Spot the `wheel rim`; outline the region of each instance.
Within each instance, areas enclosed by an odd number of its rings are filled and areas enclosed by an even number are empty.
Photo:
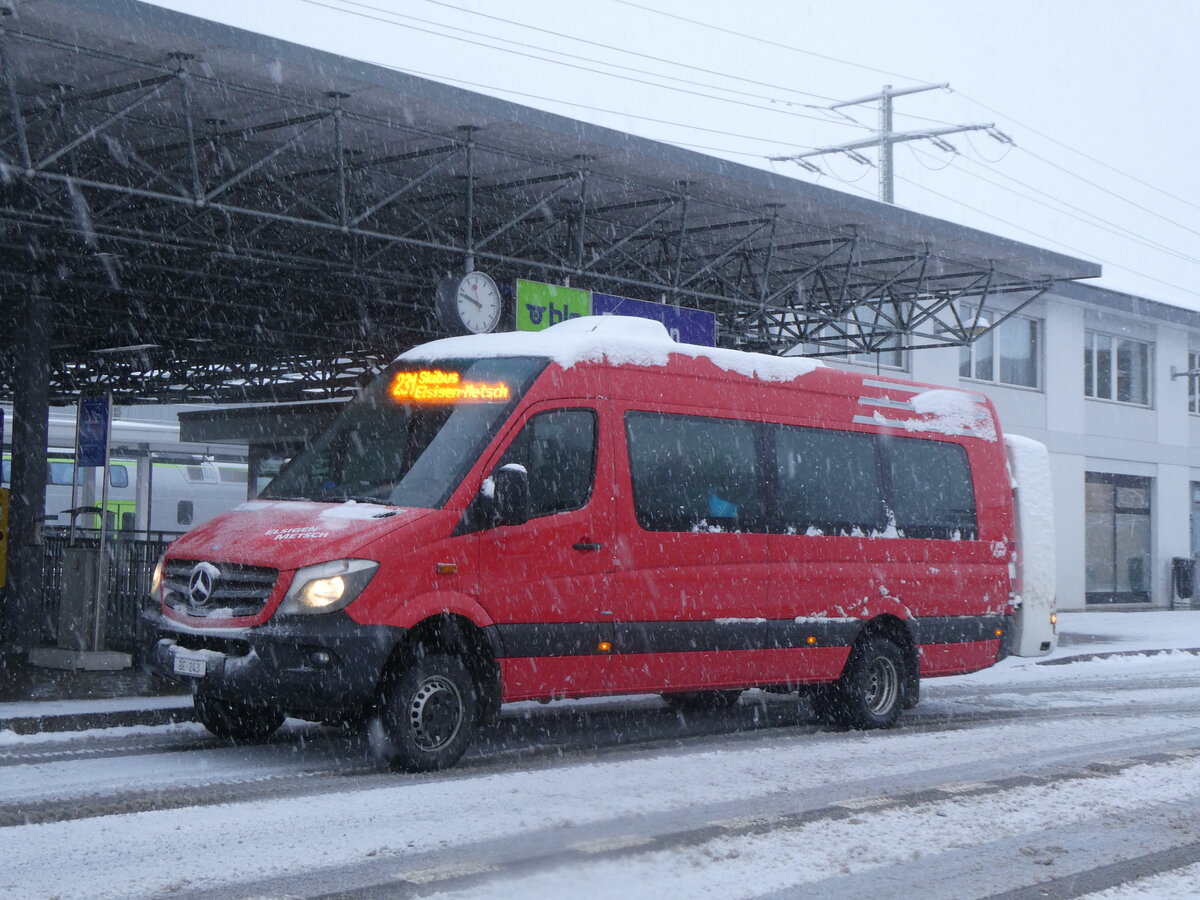
[[[876,657],[869,666],[866,696],[866,704],[872,715],[887,715],[896,703],[899,690],[899,673],[893,661],[885,657]]]
[[[412,696],[408,708],[408,720],[414,744],[420,749],[429,752],[439,750],[451,743],[460,730],[463,713],[463,702],[457,686],[450,680],[441,676],[432,676],[423,680]]]

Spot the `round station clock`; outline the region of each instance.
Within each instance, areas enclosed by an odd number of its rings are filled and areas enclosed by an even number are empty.
[[[437,287],[436,310],[439,321],[446,330],[452,334],[459,335],[488,333],[494,331],[499,324],[503,308],[503,299],[495,281],[484,272],[474,271],[461,275],[447,276]]]

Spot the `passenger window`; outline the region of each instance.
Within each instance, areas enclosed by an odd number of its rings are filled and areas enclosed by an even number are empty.
[[[654,531],[765,531],[762,479],[759,474],[756,427],[753,423],[714,418],[631,412],[626,417],[629,458],[636,515],[641,528]]]
[[[531,518],[581,508],[587,504],[591,494],[596,462],[596,416],[591,409],[565,409],[537,414],[528,421],[505,453],[500,465],[516,463],[525,467],[529,475],[530,507]]]
[[[187,500],[180,500],[177,504],[177,524],[184,525],[188,525],[192,524],[194,512],[193,501]]]
[[[73,469],[76,474],[76,485],[84,485],[85,474],[82,468],[75,470],[73,464],[69,462],[58,462],[50,461],[48,465],[47,483],[55,485],[70,485]]]
[[[965,447],[949,442],[886,436],[880,438],[885,474],[889,481],[891,506],[898,528],[907,538],[977,539],[975,498]]]
[[[873,436],[861,433],[811,428],[779,426],[773,428],[776,472],[776,511],[779,527],[789,533],[849,534],[857,529],[868,533],[886,528],[886,517],[878,474],[878,466]]]
[[[129,479],[128,470],[125,466],[119,465],[111,465],[109,468],[109,474],[110,486],[116,488],[125,488],[129,486]]]

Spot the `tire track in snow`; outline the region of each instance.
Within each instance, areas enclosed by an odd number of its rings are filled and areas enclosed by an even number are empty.
[[[804,734],[845,733],[816,724],[805,702],[773,697],[766,703],[746,701],[734,711],[697,714],[685,718],[657,708],[540,710],[532,715],[507,715],[501,727],[487,734],[455,770],[420,777],[421,782],[471,779],[535,765],[559,768],[618,755],[628,758],[671,750],[700,753],[743,747],[754,740],[777,740],[783,728],[802,728]],[[341,793],[390,787],[412,776],[392,774],[372,757],[361,738],[335,733],[314,739],[312,728],[281,736],[262,746],[238,748],[246,757],[245,773],[204,781],[204,766],[190,765],[168,786],[119,791],[105,795],[85,788],[72,793],[50,778],[46,787],[61,795],[0,802],[0,828],[285,797]],[[906,713],[899,733],[945,732],[987,726],[1013,720],[1066,720],[1084,718],[1200,713],[1200,698],[1185,690],[1176,701],[1138,704],[1135,711],[1127,705],[976,710],[945,713],[917,709]],[[59,744],[48,750],[4,755],[5,765],[54,765],[70,767],[72,762],[140,755],[228,752],[230,744],[213,738],[158,745],[139,738],[127,744],[96,748],[64,748]],[[261,772],[272,760],[259,758],[263,752],[291,745],[320,743],[335,747],[332,756],[308,771]]]
[[[559,846],[522,855],[521,848],[551,844],[543,834],[516,845],[511,841],[444,849],[411,861],[381,860],[376,864],[324,870],[198,893],[197,898],[274,895],[320,897],[326,900],[359,900],[463,892],[486,887],[523,893],[521,879],[603,863],[618,864],[646,855],[701,851],[708,845],[732,839],[766,837],[832,823],[861,821],[860,817],[983,798],[991,800],[1011,792],[1089,781],[1102,793],[1106,781],[1137,767],[1167,765],[1200,758],[1200,734],[1193,734],[1192,746],[1167,752],[1153,752],[977,782],[954,780],[893,794],[856,796],[799,810],[723,818],[658,834],[628,833],[581,839],[576,835],[565,836]],[[870,869],[858,876],[841,876],[805,883],[812,895],[858,898],[900,895],[950,897],[982,896],[992,891],[972,894],[964,883],[945,873],[946,860],[931,857],[913,865],[906,882],[892,863],[883,870]],[[1006,852],[1016,869],[1039,874],[1035,866],[1046,866],[1046,852],[1006,847],[963,852],[986,854],[994,873],[1003,868]],[[1129,816],[1124,829],[1162,840],[1161,829],[1149,831],[1159,813],[1153,811],[1144,816]],[[1188,854],[1200,844],[1189,843],[1158,859],[1159,865],[1178,859],[1177,866],[1194,861]],[[1077,897],[1081,892],[1000,894],[995,900],[1029,900],[1034,897]],[[1118,867],[1088,882],[1105,887],[1120,883]],[[1148,858],[1142,868],[1126,868],[1123,880],[1157,872]],[[1069,849],[1050,842],[1045,849],[1053,856],[1065,855]],[[1078,841],[1080,853],[1097,840],[1091,833]],[[777,900],[797,895],[795,886],[779,892]],[[1112,853],[1113,837],[1096,845]],[[1132,848],[1138,845],[1121,839],[1117,842]],[[1112,753],[1118,747],[1101,747],[1100,751]],[[1069,888],[1069,879],[1062,879],[1061,890]],[[941,882],[941,892],[930,887]]]

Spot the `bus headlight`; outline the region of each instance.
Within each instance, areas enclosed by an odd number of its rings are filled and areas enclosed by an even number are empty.
[[[332,561],[302,568],[297,571],[278,611],[281,614],[289,615],[326,613],[342,609],[355,599],[367,585],[379,567],[379,562],[357,559]]]
[[[161,591],[165,559],[165,555],[159,557],[151,576],[149,594],[155,601],[161,601]]]

